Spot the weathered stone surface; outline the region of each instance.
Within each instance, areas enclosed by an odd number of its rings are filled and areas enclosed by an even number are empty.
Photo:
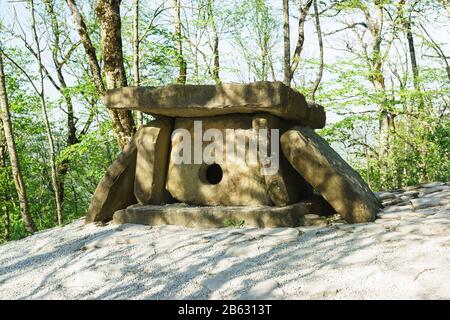
[[[279,118],[268,114],[258,114],[254,116],[252,123],[253,128],[256,134],[262,134],[259,129],[263,129],[267,130],[267,149],[263,152],[269,156],[272,148],[271,143],[272,139],[271,134],[271,129],[275,129],[279,131],[275,137],[277,145],[273,148],[276,154],[275,155],[279,160],[278,169],[272,174],[267,174],[263,175],[269,197],[276,206],[285,206],[297,202],[301,197],[303,198],[312,193],[312,187],[295,171],[282,153],[279,144],[279,138],[288,128],[288,124]],[[270,164],[261,163],[261,166],[270,169]]]
[[[257,82],[246,84],[233,83],[217,85],[170,85],[162,87],[126,87],[109,90],[105,98],[105,102],[108,108],[117,109],[123,108],[142,111],[150,114],[177,117],[192,117],[221,115],[235,113],[244,113],[267,112],[285,119],[293,121],[297,124],[314,128],[324,128],[326,117],[323,107],[316,104],[307,104],[303,95],[286,86],[281,82],[274,82]]]
[[[375,220],[376,214],[380,209],[380,204],[370,189],[358,173],[349,166],[328,144],[325,140],[315,133],[312,129],[301,127],[295,127],[283,134],[281,138],[281,144],[283,152],[293,166],[315,190],[319,192],[327,201],[347,222],[354,223],[366,222]]]
[[[315,226],[320,227],[328,225],[325,219],[325,218],[318,216],[320,215],[314,214],[307,214],[302,217],[301,218],[301,222],[300,222],[302,226]]]
[[[257,137],[259,131],[262,127],[279,128],[282,133],[285,129],[283,121],[276,117],[265,114],[254,115],[230,115],[202,118],[176,118],[174,130],[172,137],[172,146],[166,187],[173,197],[182,202],[195,205],[271,205],[284,206],[292,203],[311,194],[312,189],[292,167],[285,157],[280,153],[279,144],[273,146],[275,151],[269,146],[268,153],[273,161],[261,161],[261,155],[255,147],[253,157],[251,157],[250,136]],[[204,141],[197,145],[193,137],[200,136],[211,129],[218,131],[223,146],[222,160],[218,164],[222,173],[222,179],[216,184],[209,182],[207,174],[210,163],[195,161],[195,155],[204,155],[207,151],[211,141]],[[183,142],[183,129],[190,133],[191,147],[190,164],[177,164],[175,160],[176,156],[184,153],[179,148]],[[270,167],[273,162],[274,173],[267,176],[262,166]],[[230,129],[235,130],[233,135],[229,136]],[[244,160],[241,155],[244,150],[246,154]],[[245,148],[241,142],[245,140]],[[277,156],[280,161],[276,164]],[[275,141],[279,142],[279,138]]]
[[[448,190],[448,186],[444,185],[438,185],[434,186],[426,187],[422,190],[422,195],[434,194],[434,193],[443,191]]]
[[[401,200],[403,199],[398,198],[395,198],[391,199],[382,201],[382,205],[384,206],[388,206],[397,205],[405,201]]]
[[[437,197],[422,197],[424,198],[412,199],[411,202],[412,205],[415,210],[432,207],[444,205],[449,203],[449,200],[445,198]]]
[[[194,163],[194,153],[203,154],[204,149],[211,142],[202,142],[197,151],[194,142],[194,121],[202,119],[202,128],[200,134],[209,129],[217,129],[226,137],[225,129],[241,129],[243,134],[252,134],[252,115],[231,116],[227,115],[207,118],[176,118],[174,130],[172,137],[172,146],[168,171],[166,188],[174,198],[182,202],[195,205],[270,205],[271,201],[267,193],[264,178],[261,174],[259,162],[245,161],[239,158],[235,152],[235,157],[228,159],[226,155],[229,146],[224,142],[223,149],[223,162],[219,164],[222,171],[222,179],[216,184],[209,182],[206,175],[209,165],[203,162],[198,164]],[[190,133],[192,149],[191,164],[176,164],[174,159],[178,153],[183,153],[177,149],[182,142],[182,136],[177,133],[177,129],[185,129]],[[232,148],[236,151],[238,145],[234,143]]]
[[[114,212],[137,202],[133,192],[135,176],[137,150],[135,141],[133,138],[128,145],[123,150],[116,161],[111,164],[106,173],[98,185],[92,197],[91,202],[86,215],[85,222],[87,223],[99,221],[105,222],[111,220]]]
[[[402,194],[405,196],[412,198],[417,198],[419,195],[419,191],[413,190],[409,190],[411,191],[406,191]]]
[[[135,181],[134,186],[134,193],[139,203],[144,204],[159,204],[166,203],[169,195],[165,188],[167,167],[169,158],[171,135],[173,127],[173,119],[164,117],[150,122],[147,126],[141,127],[136,134],[137,157]]]
[[[302,216],[308,213],[307,209],[302,203],[298,203],[283,207],[263,206],[201,206],[197,207],[179,203],[178,204],[160,205],[133,205],[124,210],[117,211],[114,215],[113,222],[117,224],[129,223],[151,225],[160,225],[169,224],[200,228],[209,228],[224,227],[227,221],[232,221],[237,223],[243,220],[246,226],[265,227],[295,227],[300,225]]]
[[[380,201],[382,201],[394,199],[396,198],[396,195],[394,193],[390,192],[377,192],[373,194],[377,197],[377,199]]]

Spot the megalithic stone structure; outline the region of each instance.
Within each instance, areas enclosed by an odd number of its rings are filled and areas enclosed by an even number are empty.
[[[261,227],[293,227],[306,223],[305,215],[339,213],[348,223],[372,222],[381,206],[365,182],[314,130],[325,127],[325,111],[321,105],[307,103],[303,95],[279,82],[255,82],[247,84],[195,85],[172,85],[160,87],[127,87],[108,91],[105,99],[107,108],[142,111],[158,118],[140,128],[129,144],[110,167],[96,189],[86,216],[86,222],[102,221],[106,222],[112,219],[115,223],[176,224],[192,227],[218,227],[230,224],[243,224]]]

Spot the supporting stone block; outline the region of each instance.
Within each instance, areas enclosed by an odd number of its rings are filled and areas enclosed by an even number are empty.
[[[281,151],[280,142],[280,137],[289,127],[289,123],[269,114],[258,114],[254,116],[252,125],[257,135],[261,135],[265,132],[259,130],[263,129],[267,131],[267,150],[263,150],[263,154],[267,154],[278,158],[278,169],[269,174],[263,175],[269,197],[276,206],[285,206],[297,202],[300,198],[305,198],[312,193],[312,189],[301,176],[294,170]],[[270,163],[265,164],[260,158],[261,166],[270,171]],[[276,146],[272,146],[272,138],[276,138]],[[278,130],[274,137],[271,136],[276,132],[270,131],[273,129]],[[276,153],[271,155],[272,150]],[[260,144],[258,148],[263,148]]]
[[[174,119],[165,117],[150,122],[147,126],[141,127],[136,134],[137,158],[134,191],[136,198],[140,204],[161,204],[166,203],[169,199],[169,195],[165,188],[167,169],[169,158],[172,131]]]

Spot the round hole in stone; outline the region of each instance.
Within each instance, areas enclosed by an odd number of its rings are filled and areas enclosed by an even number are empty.
[[[207,183],[215,185],[219,183],[222,180],[223,176],[223,171],[220,165],[216,164],[211,164],[206,168],[205,179]]]

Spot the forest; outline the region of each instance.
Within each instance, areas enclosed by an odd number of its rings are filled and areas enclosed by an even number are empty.
[[[102,98],[108,89],[130,86],[161,86],[169,84],[216,84],[232,82],[280,81],[304,94],[307,100],[324,106],[327,113],[327,126],[318,131],[361,175],[374,191],[395,189],[427,182],[450,180],[450,0],[123,0],[28,0],[18,1],[0,0],[0,98],[1,110],[0,133],[0,243],[22,238],[34,232],[65,224],[84,216],[95,188],[105,171],[140,126],[153,118],[143,113],[105,109]]]

